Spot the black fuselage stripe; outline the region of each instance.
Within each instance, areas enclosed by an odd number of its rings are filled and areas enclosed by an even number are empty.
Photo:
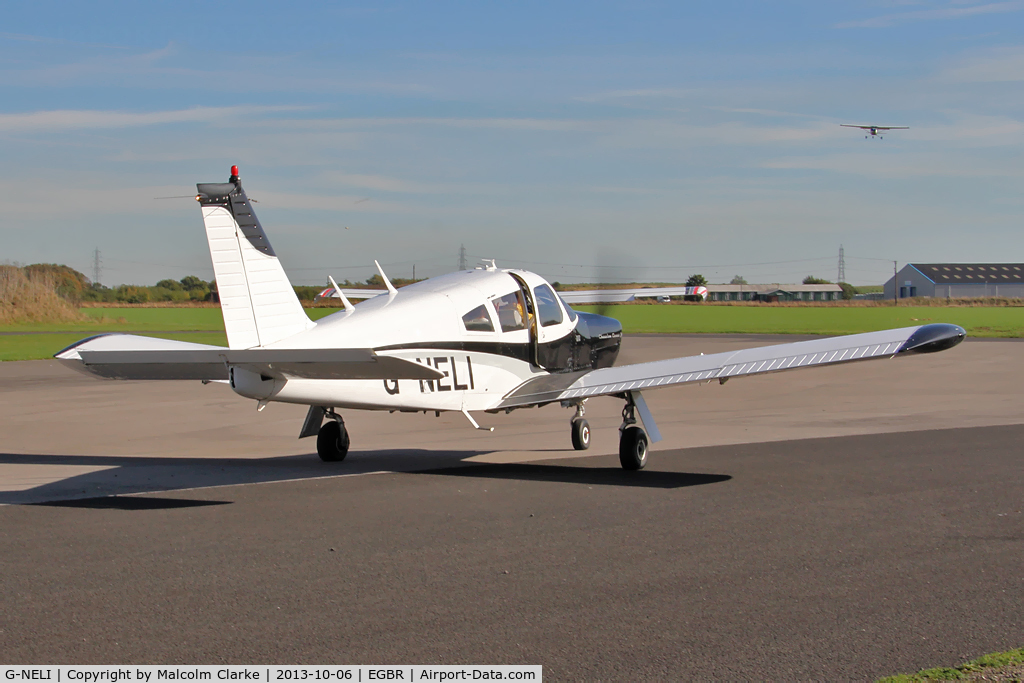
[[[452,342],[428,342],[397,344],[378,347],[374,348],[375,352],[402,350],[425,349],[472,352],[511,358],[525,362],[530,362],[529,344],[523,344],[500,342],[450,341]]]

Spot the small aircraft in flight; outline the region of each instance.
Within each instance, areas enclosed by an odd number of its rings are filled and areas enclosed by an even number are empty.
[[[398,291],[376,264],[388,292],[353,305],[331,278],[345,309],[314,322],[306,315],[243,189],[235,165],[227,183],[202,183],[197,186],[229,346],[223,347],[126,334],[105,334],[84,339],[55,354],[61,362],[99,377],[132,380],[197,380],[226,383],[239,395],[257,401],[258,411],[274,401],[310,406],[298,437],[317,436],[317,452],[323,461],[342,461],[351,443],[339,409],[463,413],[472,426],[480,429],[471,412],[495,413],[553,404],[573,409],[570,441],[578,451],[590,447],[590,428],[585,416],[585,401],[596,396],[614,396],[624,401],[618,454],[623,468],[636,471],[646,465],[648,441],[660,441],[660,433],[643,393],[678,384],[718,381],[791,369],[941,351],[959,344],[966,335],[961,327],[941,323],[614,367],[622,339],[622,325],[614,318],[572,310],[542,277],[524,270],[500,268],[492,261],[474,270],[459,271],[410,284]]]
[[[845,124],[838,124],[842,127],[846,127],[857,128],[869,132],[871,135],[865,135],[865,139],[877,136],[882,140],[882,136],[878,135],[879,131],[883,131],[906,129],[910,128],[906,126],[885,126],[867,125]]]

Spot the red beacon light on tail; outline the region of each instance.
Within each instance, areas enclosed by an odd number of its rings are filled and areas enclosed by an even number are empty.
[[[232,167],[231,165],[230,175],[237,178],[239,175],[238,165],[234,165]]]

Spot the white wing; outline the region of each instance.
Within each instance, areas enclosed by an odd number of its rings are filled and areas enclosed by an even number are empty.
[[[865,130],[872,130],[870,129],[881,130],[910,129],[906,126],[887,126],[848,124],[838,124],[842,127],[850,127],[857,128]]]
[[[680,384],[718,379],[723,382],[729,378],[838,363],[890,357],[904,353],[922,353],[940,351],[954,346],[964,339],[965,331],[958,326],[945,324],[928,325],[784,344],[702,356],[695,356],[581,372],[549,375],[527,381],[506,395],[494,409],[499,409],[652,389]]]
[[[107,334],[83,340],[57,353],[54,357],[77,370],[105,378],[149,380],[174,379],[228,380],[228,365],[241,366],[268,377],[294,377],[316,379],[439,379],[444,375],[435,369],[399,358],[378,355],[371,349],[237,349],[124,334]]]

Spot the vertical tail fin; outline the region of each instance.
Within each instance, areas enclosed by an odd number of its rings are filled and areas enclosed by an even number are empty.
[[[315,326],[305,313],[251,206],[239,180],[237,166],[233,166],[229,182],[197,184],[197,199],[201,205],[228,341],[230,348],[248,348],[268,345]]]

